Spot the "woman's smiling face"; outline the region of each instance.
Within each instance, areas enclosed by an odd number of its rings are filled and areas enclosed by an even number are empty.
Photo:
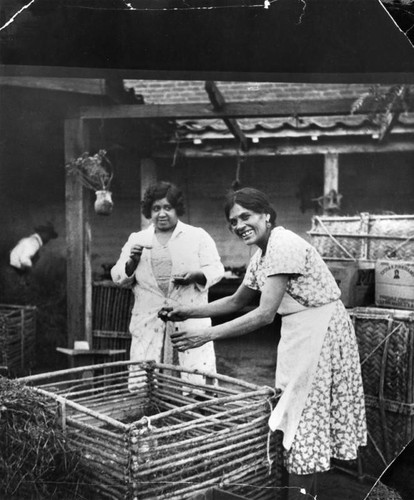
[[[229,213],[229,218],[230,226],[235,234],[240,238],[248,245],[256,245],[263,248],[266,247],[270,231],[268,224],[267,225],[268,214],[255,212],[245,208],[238,204],[234,204]]]
[[[151,219],[156,229],[160,231],[168,231],[174,229],[178,221],[178,217],[175,209],[166,198],[154,201],[154,202],[151,208]]]

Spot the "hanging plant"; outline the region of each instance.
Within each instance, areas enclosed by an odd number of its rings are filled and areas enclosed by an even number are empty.
[[[95,213],[102,215],[108,215],[112,213],[113,206],[112,195],[110,188],[113,176],[113,172],[112,165],[106,154],[106,150],[99,150],[95,155],[90,156],[88,152],[83,153],[80,157],[69,162],[66,166],[66,170],[69,175],[76,175],[84,187],[94,191],[96,195],[96,199],[94,205]]]
[[[364,108],[368,110],[368,117],[377,127],[379,131],[379,142],[385,138],[386,134],[390,132],[394,124],[397,120],[401,112],[408,112],[410,96],[410,89],[408,85],[394,85],[385,90],[381,89],[379,85],[374,85],[366,92],[361,94],[359,98],[355,100],[351,107],[351,114],[358,112],[364,111]]]

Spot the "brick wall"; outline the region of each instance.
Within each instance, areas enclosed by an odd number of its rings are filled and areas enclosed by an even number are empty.
[[[263,82],[233,82],[223,81],[216,84],[228,102],[253,101],[261,101],[281,99],[328,99],[342,97],[349,98],[356,97],[369,90],[370,84],[320,84]],[[143,95],[145,104],[153,104],[210,102],[204,87],[204,81],[170,81],[148,80],[124,80],[125,88],[133,88],[137,94]]]
[[[158,161],[158,179],[176,182],[185,193],[187,210],[182,221],[205,228],[215,240],[225,265],[239,266],[247,263],[253,249],[247,247],[229,232],[223,211],[224,196],[235,177],[236,163],[234,158],[208,159],[181,159],[174,168],[166,161]],[[343,196],[343,215],[352,215],[362,211],[377,213],[392,211],[401,214],[414,214],[414,184],[406,181],[412,179],[413,154],[398,153],[386,155],[342,155],[339,160],[340,164],[339,190]],[[278,223],[296,232],[306,238],[314,211],[309,205],[301,208],[303,202],[301,197],[308,198],[320,196],[323,191],[323,155],[305,155],[252,159],[243,164],[241,174],[242,183],[267,192],[278,214]],[[99,271],[102,263],[116,260],[122,245],[130,233],[139,229],[139,206],[137,197],[122,198],[122,193],[114,193],[115,205],[114,213],[109,217],[94,216],[92,221],[94,270]],[[393,165],[393,177],[388,175],[390,165]]]

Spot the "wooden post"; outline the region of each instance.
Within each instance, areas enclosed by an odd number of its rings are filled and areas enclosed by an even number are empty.
[[[339,193],[338,189],[339,183],[339,170],[338,153],[334,152],[329,152],[324,155],[324,192],[323,194],[325,198],[324,199],[328,201],[330,198],[333,191],[336,197]],[[324,214],[327,215],[332,213],[326,203],[324,203]]]
[[[66,201],[65,205],[66,221],[67,267],[67,315],[68,347],[73,349],[75,340],[86,340],[92,348],[92,287],[90,245],[91,236],[88,218],[88,209],[89,193],[84,189],[77,176],[73,175],[66,175]],[[77,119],[70,119],[65,121],[65,163],[80,156],[84,151],[88,151],[89,144],[88,130],[84,121]]]
[[[150,157],[145,159],[141,159],[140,173],[141,181],[141,200],[142,200],[145,192],[149,185],[157,181],[157,166],[155,162]],[[148,226],[148,220],[141,214],[141,230]]]
[[[325,154],[324,171],[324,195],[328,195],[332,189],[338,192],[339,178],[339,172],[338,153],[332,153],[330,152]]]

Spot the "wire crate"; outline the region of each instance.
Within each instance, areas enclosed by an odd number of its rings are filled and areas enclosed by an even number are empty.
[[[27,377],[22,380],[46,396],[58,409],[62,426],[71,445],[82,450],[84,471],[101,498],[122,499],[185,500],[216,486],[235,494],[246,495],[250,499],[277,499],[281,478],[282,445],[277,433],[268,433],[268,417],[277,400],[276,392],[268,387],[260,387],[234,378],[151,362],[132,362],[125,361],[90,366]],[[200,374],[200,383],[189,382],[185,376],[186,372]],[[131,391],[131,377],[135,378]]]
[[[364,468],[368,473],[379,475],[414,437],[414,313],[410,311],[361,307],[349,311],[354,325],[359,348],[365,397],[369,443],[363,454]]]
[[[10,375],[17,376],[26,374],[35,363],[36,333],[36,307],[30,306],[0,304],[0,367]]]
[[[348,217],[328,216],[313,216],[311,229],[308,233],[312,244],[319,252],[324,260],[357,261],[361,264],[373,266],[378,259],[390,258],[402,260],[409,260],[414,258],[414,215],[374,215],[367,213],[362,213],[357,216]]]

